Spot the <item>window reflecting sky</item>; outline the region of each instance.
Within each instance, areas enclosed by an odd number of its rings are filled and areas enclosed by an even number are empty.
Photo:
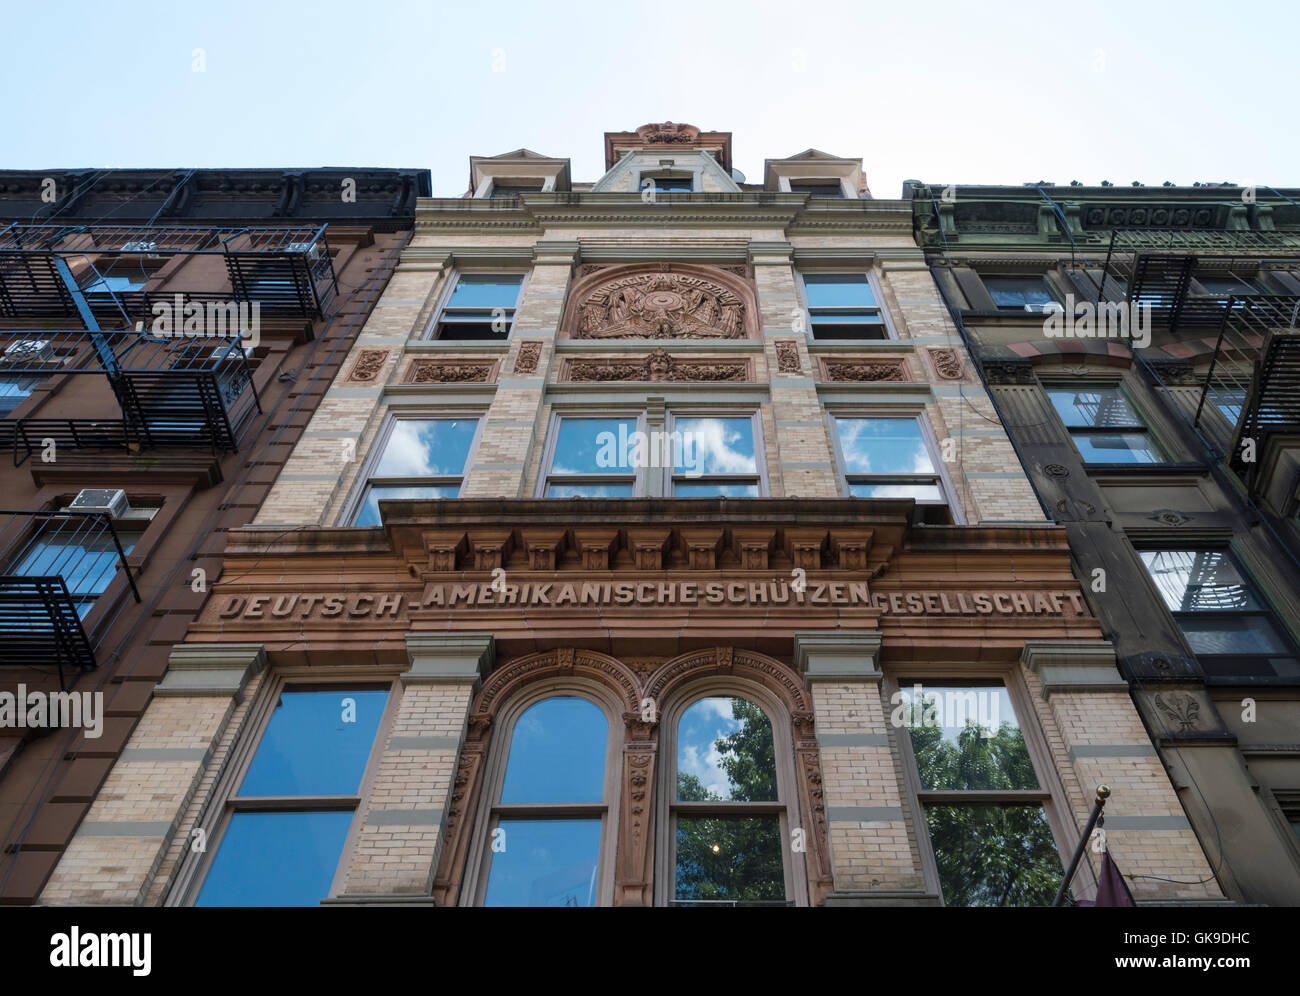
[[[674,441],[674,466],[677,471],[704,474],[756,474],[757,470],[752,420],[748,416],[736,417],[681,417],[674,419],[673,428],[677,435]]]
[[[604,712],[592,702],[578,697],[552,697],[537,703],[527,709],[515,723],[501,799],[501,804],[600,802],[604,795],[604,778],[608,725]]]
[[[496,838],[505,849],[492,852],[485,902],[486,906],[584,907],[595,906],[601,820],[522,820],[502,819],[496,829],[504,832]]]
[[[846,467],[848,474],[933,474],[935,470],[918,421],[912,418],[871,417],[867,418],[839,418],[835,420]]]
[[[372,476],[381,477],[409,477],[459,475],[463,473],[477,423],[475,419],[397,419],[394,424],[382,457]]]
[[[288,690],[283,690],[238,793],[242,796],[349,795],[357,793],[388,695],[387,690]]]
[[[677,767],[679,778],[683,775],[694,776],[711,796],[726,800],[738,797],[737,786],[722,765],[724,756],[717,746],[719,740],[741,731],[745,724],[736,716],[737,712],[750,717],[751,748],[740,752],[742,760],[771,766],[773,753],[770,721],[758,707],[744,699],[729,697],[710,697],[696,701],[682,713],[677,732]],[[776,785],[775,771],[763,772],[766,778],[748,777],[749,784]],[[745,794],[745,801],[757,801]]]
[[[554,449],[551,472],[555,475],[630,473],[634,471],[631,463],[632,437],[637,428],[637,418],[602,417],[598,418],[561,418]],[[627,451],[619,453],[619,445],[625,443]],[[611,455],[615,463],[609,466]],[[620,425],[624,431],[620,437]]]
[[[381,524],[378,502],[385,499],[411,499],[454,498],[458,496],[460,489],[459,483],[449,485],[405,486],[375,486],[370,488],[362,508],[353,524],[357,526],[369,526]]]
[[[448,308],[495,308],[512,309],[516,306],[523,277],[519,275],[492,275],[466,274],[459,277],[449,299]]]
[[[323,812],[238,812],[233,815],[196,902],[195,906],[315,906],[328,895],[354,812],[350,811]]]
[[[876,304],[867,277],[863,274],[803,274],[809,307],[814,309],[823,308],[874,308]]]

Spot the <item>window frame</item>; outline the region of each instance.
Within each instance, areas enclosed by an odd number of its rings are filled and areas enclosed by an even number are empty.
[[[681,418],[749,418],[754,442],[756,473],[727,475],[719,474],[704,474],[697,478],[690,478],[676,472],[675,466],[663,468],[664,497],[676,497],[675,481],[679,477],[691,482],[708,482],[716,480],[722,483],[739,482],[757,482],[759,498],[770,497],[765,444],[762,431],[761,411],[754,407],[722,407],[698,408],[693,405],[680,408],[667,408],[665,415],[665,429],[671,441],[676,430],[676,419]]]
[[[601,841],[597,861],[598,884],[596,908],[614,905],[616,861],[620,835],[624,728],[622,706],[607,687],[580,676],[550,678],[528,684],[514,695],[494,720],[494,732],[489,742],[474,825],[457,905],[464,907],[483,907],[492,864],[490,841],[504,811],[535,816],[538,820],[590,819],[595,811],[601,814]],[[604,796],[601,803],[500,804],[516,723],[533,706],[551,698],[576,697],[594,704],[605,716],[607,724],[606,758],[603,778]]]
[[[884,297],[878,276],[874,268],[858,270],[828,266],[795,267],[797,293],[805,321],[805,337],[808,342],[825,344],[875,342],[897,340],[898,335]],[[814,318],[810,304],[805,275],[830,276],[865,276],[881,321],[880,326],[884,334],[878,337],[817,338],[814,334]]]
[[[636,423],[635,431],[646,432],[647,413],[644,409],[553,409],[548,422],[546,441],[543,451],[534,496],[538,498],[548,498],[547,492],[551,483],[553,461],[562,419],[583,419],[634,418]],[[623,483],[629,475],[625,473],[605,474],[562,475],[569,483],[586,484]],[[634,467],[631,475],[633,483],[633,493],[630,497],[646,497],[646,467]],[[563,501],[571,499],[556,497],[550,500]],[[590,500],[609,500],[605,499],[585,499]]]
[[[710,815],[778,814],[786,900],[771,905],[809,906],[806,853],[791,849],[791,829],[796,826],[812,834],[801,812],[790,717],[779,699],[762,686],[742,678],[718,675],[692,681],[671,695],[660,714],[654,838],[654,906],[676,907],[676,814],[684,808],[691,814]],[[684,713],[699,700],[713,697],[737,697],[750,701],[764,712],[772,728],[778,799],[774,802],[754,802],[681,803],[677,799],[677,752],[679,724]]]
[[[508,343],[513,339],[515,323],[520,306],[523,302],[532,269],[523,267],[518,268],[482,266],[462,267],[458,266],[453,268],[439,294],[436,306],[420,339],[424,341],[473,346]],[[463,276],[513,276],[517,274],[521,276],[519,291],[509,315],[509,328],[501,338],[466,339],[450,339],[439,336],[439,330],[457,285]]]
[[[827,425],[833,450],[842,497],[852,498],[850,477],[881,480],[885,483],[925,483],[934,478],[946,500],[942,502],[916,500],[917,506],[934,507],[947,507],[955,525],[965,524],[963,510],[957,499],[957,492],[948,473],[937,438],[929,421],[928,413],[922,409],[905,410],[855,407],[828,407],[826,411]],[[935,469],[935,475],[882,474],[874,475],[849,474],[836,422],[840,418],[850,419],[891,418],[912,419],[919,423],[922,436]]]
[[[1078,830],[1039,715],[1021,674],[997,665],[964,664],[960,670],[936,668],[933,664],[920,663],[887,668],[881,683],[882,705],[886,717],[893,716],[893,694],[917,682],[926,688],[961,687],[1005,687],[1039,785],[1037,790],[980,791],[923,789],[908,726],[887,723],[902,768],[905,793],[903,808],[910,819],[917,844],[927,891],[938,896],[942,905],[946,906],[925,810],[927,805],[959,806],[994,805],[1027,807],[1037,803],[1042,809],[1060,860],[1062,878],[1078,841]],[[1073,878],[1084,886],[1095,880],[1090,863],[1082,861]]]
[[[858,199],[855,193],[850,191],[849,183],[846,178],[838,176],[830,177],[826,176],[798,177],[791,176],[786,178],[788,191],[792,193],[806,193],[809,198],[833,200],[844,199]],[[795,186],[834,188],[838,190],[840,194],[822,197],[809,191],[796,190]]]
[[[640,171],[637,182],[637,193],[644,193],[645,189],[643,185],[646,180],[652,180],[655,184],[655,196],[660,193],[673,194],[680,194],[700,192],[700,188],[697,184],[697,171],[677,169],[670,167],[660,168]],[[673,190],[660,187],[660,183],[665,180],[690,183],[689,190]]]
[[[1158,435],[1152,428],[1148,413],[1139,406],[1135,398],[1120,378],[1090,378],[1073,382],[1048,378],[1040,381],[1048,408],[1065,432],[1084,467],[1102,467],[1119,466],[1127,468],[1157,467],[1175,462],[1167,447],[1163,445]],[[1072,390],[1078,393],[1094,390],[1114,390],[1127,405],[1139,425],[1131,427],[1070,426],[1056,408],[1051,396],[1052,391]],[[1075,442],[1076,433],[1091,436],[1122,435],[1129,433],[1142,434],[1149,442],[1152,450],[1159,459],[1152,461],[1089,461]]]
[[[352,817],[327,894],[321,900],[337,897],[344,887],[349,859],[353,857],[369,800],[402,697],[402,685],[395,674],[349,669],[324,677],[319,670],[296,667],[268,673],[234,738],[226,770],[221,774],[206,805],[192,826],[201,826],[208,815],[216,813],[215,826],[206,843],[205,850],[182,865],[164,905],[193,907],[208,877],[236,812],[315,812],[352,810]],[[237,794],[268,728],[281,694],[286,690],[337,691],[379,690],[387,687],[387,698],[355,796],[289,796],[241,797]]]
[[[1259,678],[1293,682],[1300,680],[1300,675],[1280,675],[1272,674],[1250,675],[1210,669],[1205,666],[1228,661],[1254,661],[1266,666],[1271,659],[1289,657],[1300,665],[1300,647],[1271,600],[1265,596],[1255,577],[1229,540],[1205,541],[1186,540],[1171,544],[1154,539],[1131,543],[1138,566],[1147,580],[1152,598],[1169,617],[1191,656],[1197,661],[1208,679],[1221,678],[1229,682]],[[1241,578],[1248,592],[1263,608],[1238,610],[1224,609],[1197,611],[1175,610],[1169,608],[1154,576],[1140,555],[1145,552],[1164,553],[1221,553]],[[1246,653],[1204,654],[1195,652],[1182,626],[1183,618],[1207,620],[1242,619],[1265,619],[1284,644],[1284,651],[1274,654],[1250,654]]]
[[[439,409],[413,408],[409,409],[390,409],[385,413],[383,423],[373,439],[352,487],[352,491],[338,519],[338,525],[353,528],[375,528],[371,526],[354,526],[355,521],[364,506],[371,488],[377,484],[382,487],[399,486],[435,486],[458,480],[461,491],[472,467],[482,435],[487,412],[480,409]],[[373,472],[381,461],[398,420],[420,421],[470,419],[476,419],[476,425],[467,455],[464,469],[460,475],[442,475],[421,478],[375,477]]]

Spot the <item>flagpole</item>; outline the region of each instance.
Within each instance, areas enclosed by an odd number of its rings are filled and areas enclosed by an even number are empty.
[[[1086,845],[1093,831],[1099,820],[1106,801],[1110,794],[1110,790],[1107,785],[1103,784],[1097,787],[1094,805],[1087,823],[1059,889],[1052,904],[1053,908],[1061,905],[1082,857]]]

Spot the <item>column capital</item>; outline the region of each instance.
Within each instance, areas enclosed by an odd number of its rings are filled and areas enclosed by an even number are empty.
[[[883,633],[877,631],[833,631],[796,633],[794,639],[794,654],[796,666],[808,686],[817,681],[852,682],[879,682],[882,677],[878,662]]]
[[[1042,695],[1045,700],[1057,692],[1099,692],[1128,691],[1128,685],[1118,671],[1114,647],[1108,641],[1092,641],[1047,640],[1026,642],[1021,657],[1021,663],[1028,670],[1038,675],[1042,682]]]
[[[176,645],[169,656],[168,670],[152,693],[157,697],[232,696],[239,700],[249,680],[266,668],[267,659],[263,644],[241,643],[196,643]]]
[[[491,669],[495,659],[494,636],[489,633],[413,633],[406,636],[407,653],[411,663],[410,669],[399,676],[404,686],[423,684],[467,683],[477,687],[482,677]]]

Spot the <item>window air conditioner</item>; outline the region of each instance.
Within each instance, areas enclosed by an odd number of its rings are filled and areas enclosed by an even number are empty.
[[[131,510],[125,490],[117,489],[82,489],[68,507],[69,511],[105,513],[115,518],[124,518]]]

